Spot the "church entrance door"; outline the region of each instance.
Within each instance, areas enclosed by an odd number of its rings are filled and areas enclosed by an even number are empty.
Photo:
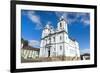
[[[48,49],[48,57],[50,57],[50,49]]]

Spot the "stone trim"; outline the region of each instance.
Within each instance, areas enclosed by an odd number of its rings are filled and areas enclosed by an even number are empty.
[[[57,32],[49,34],[50,35],[43,37],[45,38],[41,38],[41,40],[44,40],[46,38],[56,34],[60,34],[60,33],[64,32],[68,34],[66,31],[62,30],[62,31]]]

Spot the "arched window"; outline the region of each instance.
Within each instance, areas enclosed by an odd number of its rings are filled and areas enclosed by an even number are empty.
[[[53,37],[54,43],[55,41],[55,37]]]
[[[61,29],[62,25],[60,22],[60,27]]]
[[[60,51],[62,51],[62,46],[60,46]]]
[[[55,51],[56,51],[55,47],[54,50]]]
[[[62,40],[62,37],[60,35],[60,40]]]

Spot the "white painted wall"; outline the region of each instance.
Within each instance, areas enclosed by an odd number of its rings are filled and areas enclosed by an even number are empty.
[[[0,45],[1,43],[0,48],[0,59],[1,57],[0,62],[0,73],[10,73],[9,69],[10,71],[10,41],[9,37],[10,39],[10,33],[9,35],[10,31],[10,3],[9,1],[11,0],[1,0],[0,3],[0,10],[1,8],[0,13],[0,20],[1,18],[0,23],[0,35],[1,33],[0,38]],[[100,1],[98,0],[33,0],[34,1],[42,1],[57,2],[68,3],[68,2],[72,3],[85,4],[91,4],[93,5],[98,4],[98,51],[97,50],[98,58],[98,67],[96,68],[92,68],[78,69],[63,70],[48,71],[34,72],[35,73],[100,73],[100,48],[99,50],[100,46],[100,40],[99,42],[100,38],[100,24],[99,26],[100,22]],[[34,73],[32,72],[22,72],[25,73]],[[96,2],[98,1],[98,3]]]
[[[40,51],[40,55],[38,56],[43,57],[48,57],[49,55],[48,49],[49,51],[50,49],[50,57],[55,56],[69,56],[73,57],[77,56],[80,57],[79,45],[76,39],[74,42],[71,38],[68,37],[70,37],[68,33],[68,27],[66,26],[68,26],[66,21],[61,19],[65,19],[62,17],[60,18],[58,19],[60,19],[58,23],[55,25],[57,25],[56,29],[58,29],[54,31],[55,33],[56,34],[51,33],[51,29],[53,29],[50,27],[54,27],[48,24],[46,25],[42,32],[42,37],[40,38],[42,38],[41,42]],[[66,32],[60,32],[64,30]],[[54,35],[49,35],[50,33]],[[56,51],[53,50],[56,49]],[[52,47],[49,47],[50,46]]]

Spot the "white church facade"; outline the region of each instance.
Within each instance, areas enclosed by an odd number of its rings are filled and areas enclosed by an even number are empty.
[[[42,32],[41,40],[40,49],[39,57],[54,57],[63,56],[67,58],[68,58],[68,57],[72,59],[73,58],[78,58],[79,60],[80,56],[79,43],[75,40],[71,39],[68,34],[68,29],[67,25],[68,27],[67,21],[63,18],[65,17],[61,17],[57,25],[57,28],[55,29],[49,24],[47,24]]]

